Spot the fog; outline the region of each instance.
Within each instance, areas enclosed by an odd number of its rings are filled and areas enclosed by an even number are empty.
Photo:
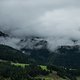
[[[75,44],[71,41],[73,40],[77,40],[76,44],[80,44],[80,1],[78,0],[0,0],[0,30],[7,33],[13,37],[13,39],[6,39],[10,41],[5,41],[4,40],[5,44],[9,44],[7,43],[5,42],[10,42],[9,45],[15,45],[19,40],[17,39],[21,39],[27,36],[37,36],[44,37],[48,42],[48,48],[52,50],[53,50],[57,47],[63,45],[73,45]],[[2,42],[0,42],[0,43],[4,43]],[[15,40],[16,39],[18,40]]]

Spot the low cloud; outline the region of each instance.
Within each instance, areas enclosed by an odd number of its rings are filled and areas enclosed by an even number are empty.
[[[17,44],[20,40],[21,39],[15,38],[11,38],[5,37],[7,38],[1,37],[0,38],[0,44],[7,45],[16,49],[20,49],[20,45],[19,47]]]
[[[80,44],[80,12],[80,1],[78,0],[55,0],[23,0],[0,0],[0,30],[9,34],[14,37],[21,39],[27,36],[38,36],[43,37],[47,40],[49,45],[48,46],[51,50],[55,49],[57,46],[66,45],[74,45],[74,42],[73,44],[72,40],[77,40],[77,42],[76,44]],[[11,46],[12,45],[11,42],[15,44],[15,43],[19,42],[15,40],[9,40]]]

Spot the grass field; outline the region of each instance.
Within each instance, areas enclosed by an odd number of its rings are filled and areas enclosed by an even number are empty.
[[[13,65],[20,66],[24,68],[24,67],[29,65],[30,64],[26,64],[16,63],[10,63]]]
[[[64,79],[60,77],[57,75],[49,75],[47,76],[37,76],[36,79],[40,79],[39,78],[43,80],[43,79],[48,80],[70,80],[68,79]]]
[[[24,67],[30,65],[28,64],[27,64],[15,63],[12,62],[11,64],[13,65],[20,66],[24,68]],[[40,65],[40,66],[43,70],[47,70],[47,66],[44,66]]]
[[[76,80],[80,80],[80,76],[76,78],[78,79]]]
[[[40,65],[43,70],[47,70],[47,66],[44,66]]]

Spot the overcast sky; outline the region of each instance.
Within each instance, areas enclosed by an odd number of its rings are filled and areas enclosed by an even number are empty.
[[[62,45],[73,44],[71,40],[74,39],[74,40],[78,40],[78,45],[80,41],[80,0],[0,0],[0,29],[5,32],[7,32],[14,36],[16,36],[20,38],[24,37],[28,35],[42,36],[46,38],[49,43],[49,47],[53,46],[51,47],[53,48],[55,44],[55,46]]]

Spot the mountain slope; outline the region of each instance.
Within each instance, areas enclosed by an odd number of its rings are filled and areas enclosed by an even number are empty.
[[[57,49],[57,53],[55,54],[57,54],[55,59],[51,58],[53,59],[49,62],[52,62],[52,64],[59,66],[62,66],[70,68],[80,68],[80,46],[76,45],[74,46],[62,46]],[[53,61],[53,60],[54,60],[55,61]]]
[[[79,68],[80,66],[80,58],[79,60],[80,56],[80,47],[79,45],[67,46],[63,45],[65,46],[59,46],[55,51],[51,52],[47,47],[48,43],[44,38],[38,37],[28,36],[30,37],[27,37],[23,39],[20,40],[16,45],[20,47],[20,50],[17,50],[11,47],[4,45],[0,45],[0,59],[6,59],[12,61],[18,62],[29,63],[42,64],[46,65],[51,64],[59,66],[62,66],[72,68]],[[6,36],[10,38],[9,35],[6,34],[2,32],[0,32],[0,37],[6,37]]]
[[[4,45],[0,45],[0,59],[7,60],[15,62],[27,63],[27,56],[20,51],[8,46]]]

